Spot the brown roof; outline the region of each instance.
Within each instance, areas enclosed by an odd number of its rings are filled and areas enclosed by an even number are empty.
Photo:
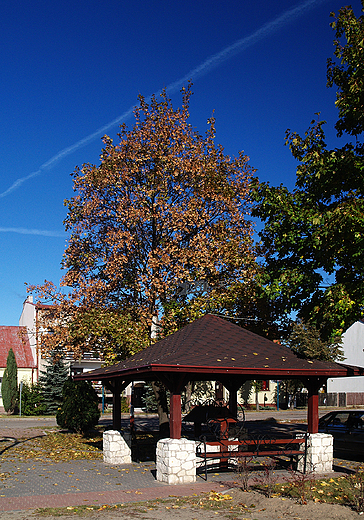
[[[280,345],[214,315],[207,315],[186,326],[177,332],[161,340],[130,358],[117,364],[77,376],[77,379],[105,379],[119,377],[130,379],[140,377],[152,379],[156,372],[182,372],[198,374],[201,379],[210,378],[212,374],[218,374],[226,376],[240,375],[246,378],[279,379],[303,376],[325,376],[330,377],[364,374],[364,370],[336,363],[302,359],[296,355],[287,347]]]
[[[18,368],[35,368],[35,363],[32,354],[26,327],[12,326],[0,326],[0,367],[5,368],[9,350],[12,348],[15,355]]]

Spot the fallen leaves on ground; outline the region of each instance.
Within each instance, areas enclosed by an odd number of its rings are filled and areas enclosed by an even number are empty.
[[[276,484],[275,489],[275,497],[281,494],[295,498],[304,498],[315,502],[332,503],[336,503],[348,505],[359,511],[363,511],[364,499],[364,474],[360,466],[357,473],[345,476],[340,476],[336,478],[324,479],[320,479],[312,481],[303,482],[298,480],[289,482],[285,484]]]
[[[167,499],[155,499],[142,502],[112,505],[107,504],[101,505],[92,504],[62,508],[42,508],[37,510],[36,513],[39,517],[44,516],[60,516],[72,512],[73,515],[83,516],[87,515],[92,511],[102,512],[100,511],[122,510],[124,514],[131,513],[137,514],[157,509],[160,507],[168,510],[175,509],[190,509],[192,513],[196,509],[203,509],[218,513],[219,511],[240,512],[250,512],[255,509],[254,503],[248,506],[235,500],[232,506],[233,497],[226,493],[221,493],[214,491],[198,494],[194,494],[193,496],[181,497],[172,496]]]
[[[63,462],[83,459],[102,460],[102,438],[99,434],[93,437],[84,437],[80,434],[64,433],[55,432],[39,437],[28,439],[18,439],[15,443],[10,440],[1,455],[3,459],[15,459],[21,462],[29,460],[44,461]]]

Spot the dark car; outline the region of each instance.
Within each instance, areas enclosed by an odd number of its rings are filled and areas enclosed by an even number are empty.
[[[334,438],[334,454],[337,456],[349,454],[356,459],[363,459],[364,455],[364,410],[342,410],[340,411],[334,411],[327,414],[320,418],[319,423],[319,432],[330,433]]]

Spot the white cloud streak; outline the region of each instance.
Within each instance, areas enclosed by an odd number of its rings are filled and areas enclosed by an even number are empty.
[[[14,233],[26,235],[34,235],[48,237],[66,238],[66,233],[64,232],[50,231],[46,230],[32,229],[22,228],[4,227],[0,227],[0,232],[3,233]]]
[[[181,88],[187,81],[196,79],[203,76],[215,68],[228,59],[276,32],[283,27],[296,20],[305,13],[323,3],[329,0],[306,0],[306,1],[286,11],[274,19],[268,22],[249,35],[242,38],[237,41],[216,54],[209,57],[202,63],[174,82],[169,84],[166,88],[167,92],[172,93]],[[0,194],[0,198],[4,198],[18,188],[27,181],[39,175],[44,171],[51,168],[60,160],[105,134],[105,133],[131,116],[134,109],[134,105],[121,115],[89,135],[70,146],[65,148],[56,154],[40,166],[38,170],[26,176],[18,178],[10,187]],[[151,96],[145,99],[148,102]]]

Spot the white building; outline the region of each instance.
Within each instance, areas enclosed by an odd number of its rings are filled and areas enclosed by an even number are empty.
[[[344,363],[348,365],[353,365],[361,367],[364,367],[364,321],[360,320],[349,327],[342,337],[342,348],[345,359]],[[364,376],[357,376],[359,377],[347,378],[342,378],[328,379],[327,384],[327,393],[347,393],[347,404],[364,404]],[[350,394],[363,394],[363,400],[359,399],[360,402],[355,403],[352,399],[355,396],[350,396]]]
[[[26,327],[28,335],[30,347],[33,357],[36,369],[36,374],[35,381],[38,379],[40,371],[45,370],[45,360],[41,355],[40,343],[41,339],[41,332],[39,324],[39,313],[46,311],[46,310],[52,306],[32,302],[33,298],[30,294],[23,304],[23,309],[19,321],[19,326]],[[101,368],[101,360],[94,357],[92,353],[85,353],[80,360],[75,361],[70,353],[64,357],[70,366],[70,371],[72,374],[85,372],[99,368]]]

